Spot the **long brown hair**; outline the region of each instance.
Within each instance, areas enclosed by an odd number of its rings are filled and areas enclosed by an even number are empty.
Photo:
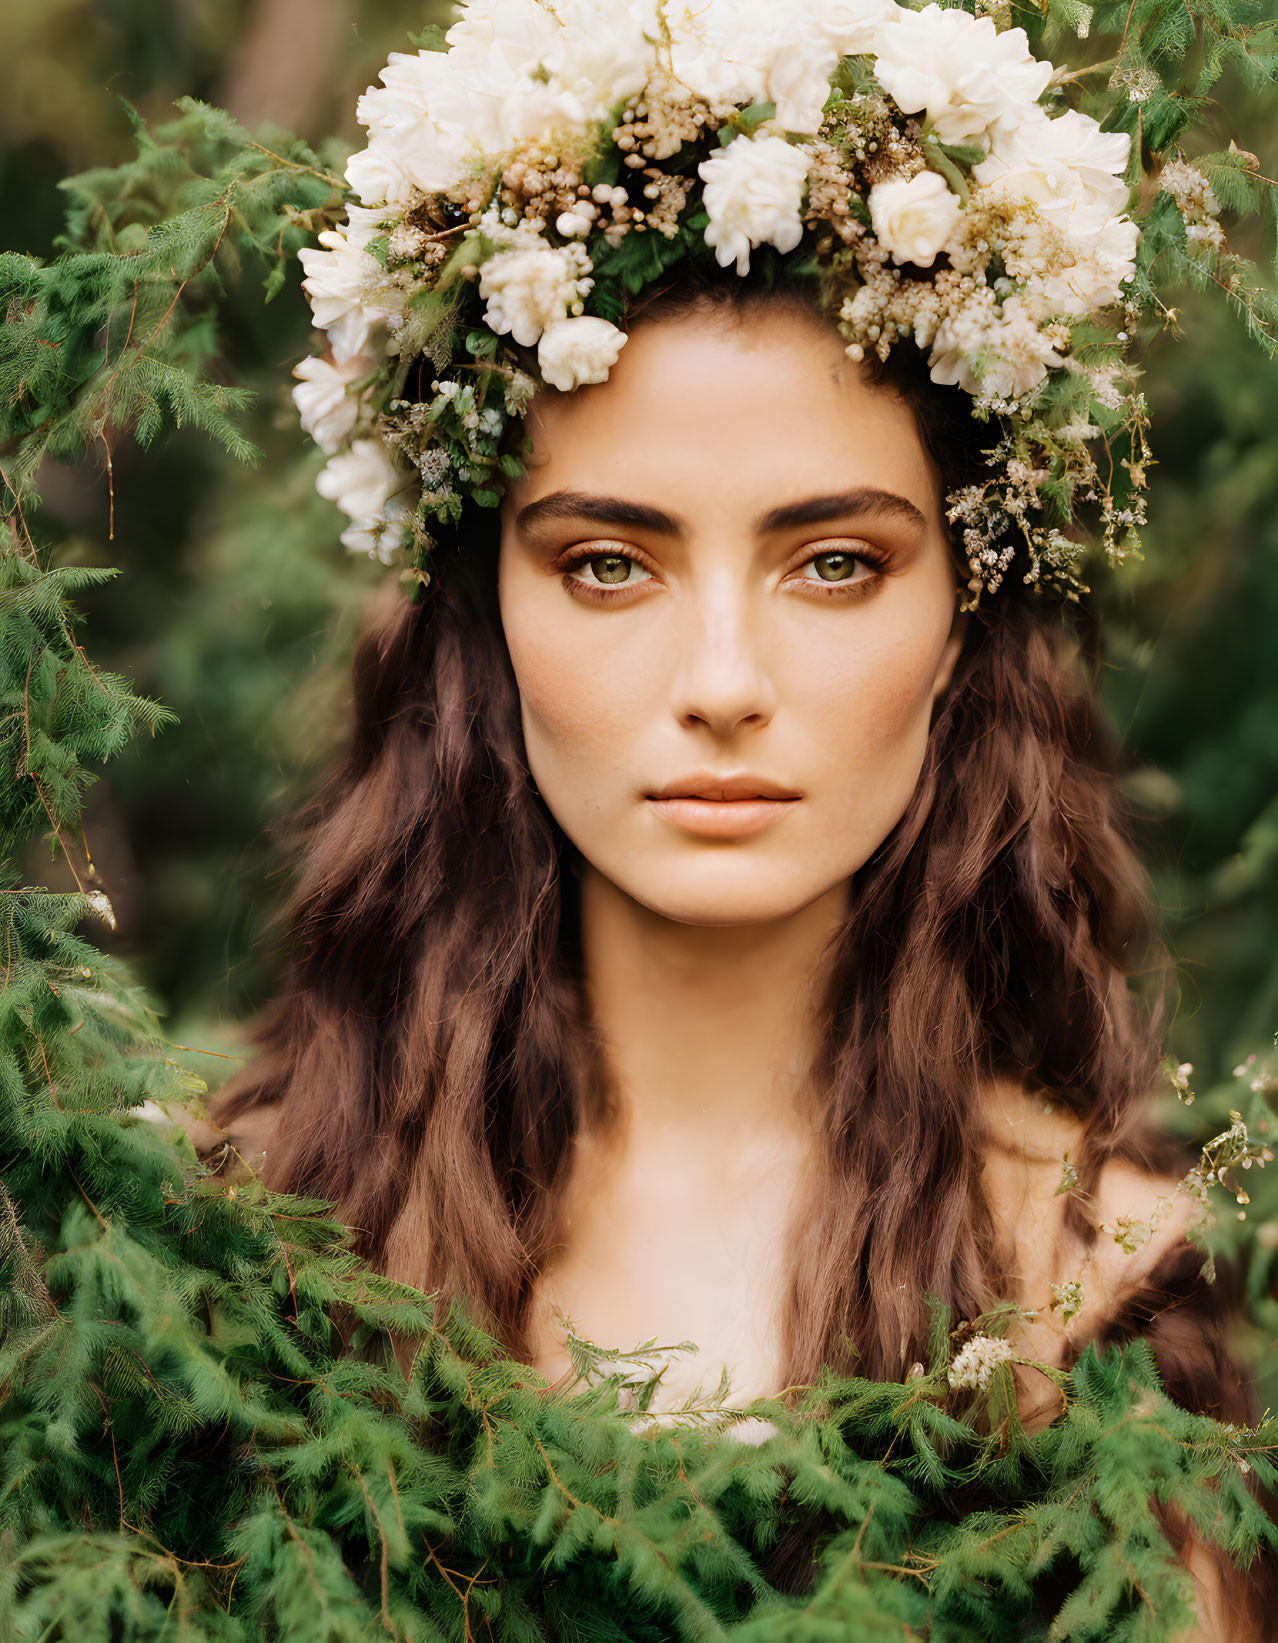
[[[334,1199],[364,1258],[393,1277],[464,1299],[517,1356],[528,1356],[527,1309],[534,1280],[554,1242],[573,1136],[606,1099],[597,1047],[581,1003],[578,914],[566,843],[530,779],[521,738],[518,695],[497,611],[495,519],[476,513],[437,555],[431,587],[413,604],[391,586],[378,602],[353,660],[354,731],[347,756],[298,822],[303,839],[295,886],[283,916],[289,948],[282,989],[250,1026],[259,1054],[220,1092],[215,1115],[228,1126],[259,1107],[275,1112],[263,1175],[270,1186]],[[819,1058],[823,1167],[795,1229],[781,1328],[784,1384],[810,1384],[823,1362],[895,1378],[926,1351],[928,1293],[970,1318],[989,1304],[997,1257],[980,1190],[980,1090],[996,1074],[1047,1091],[1081,1117],[1084,1138],[1074,1160],[1086,1190],[1109,1155],[1135,1143],[1158,1058],[1156,998],[1138,998],[1128,981],[1150,954],[1150,908],[1113,779],[1114,747],[1094,703],[1095,651],[1085,628],[1010,580],[970,624],[960,664],[935,714],[923,768],[907,813],[855,878],[850,918],[830,951],[829,997]],[[906,396],[944,491],[972,476],[982,437],[965,408],[908,362],[876,371],[883,388]],[[731,277],[657,298],[645,323],[693,304],[790,300]]]

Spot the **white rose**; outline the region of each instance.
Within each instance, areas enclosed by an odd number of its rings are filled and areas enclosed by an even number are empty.
[[[452,54],[424,51],[415,54],[393,53],[380,75],[382,88],[370,87],[356,104],[357,119],[369,129],[369,148],[348,161],[347,180],[366,202],[381,199],[396,203],[408,203],[413,186],[430,194],[448,189],[463,175],[472,146],[460,127],[440,123],[435,110],[455,95],[452,83],[460,77],[460,67],[451,61]]]
[[[580,385],[605,381],[627,340],[626,334],[604,319],[591,316],[577,316],[554,322],[542,333],[538,347],[538,361],[542,376],[551,387],[568,392]]]
[[[546,326],[567,317],[569,306],[582,295],[576,274],[578,265],[563,250],[544,245],[500,251],[481,265],[480,292],[485,301],[487,323],[499,334],[511,333],[518,344],[529,346],[536,344]]]
[[[382,266],[366,252],[352,245],[344,235],[334,230],[325,230],[318,236],[321,249],[303,248],[297,253],[307,276],[302,283],[309,298],[316,326],[327,332],[335,360],[342,364],[367,350],[374,326],[402,307],[403,293],[388,283]]]
[[[721,267],[735,261],[738,275],[748,273],[751,248],[768,241],[784,253],[796,248],[802,236],[801,205],[811,155],[807,147],[792,145],[781,138],[771,136],[748,139],[741,136],[700,165],[698,174],[704,183],[703,203],[710,220],[704,235]]]
[[[371,148],[382,147],[384,166],[398,165],[416,186],[429,193],[452,186],[476,159],[503,153],[565,126],[583,131],[605,117],[610,106],[640,93],[655,65],[655,42],[659,37],[655,0],[564,0],[552,7],[537,0],[489,0],[468,5],[462,18],[447,31],[448,51],[393,58],[382,76],[385,91],[371,90],[361,102],[360,116],[375,134]]]
[[[1055,270],[1031,284],[1032,297],[1027,292],[1027,300],[1035,300],[1041,316],[1058,315],[1075,318],[1094,313],[1119,301],[1123,294],[1122,286],[1134,275],[1140,228],[1125,215],[1110,220],[1089,252],[1070,266]]]
[[[561,25],[554,41],[537,64],[528,64],[529,73],[544,67],[561,116],[583,126],[604,118],[611,106],[641,93],[656,65],[655,41],[660,38],[655,0],[632,0],[622,5],[616,0],[556,0],[552,14]]]
[[[669,42],[669,61],[673,84],[715,108],[726,110],[729,105],[745,105],[764,100],[765,82],[762,64],[731,48],[733,8],[723,0],[669,0],[661,13]]]
[[[375,202],[403,209],[411,204],[413,196],[412,182],[387,144],[375,141],[367,147],[351,155],[345,169],[345,181],[361,202],[371,205]]]
[[[1052,75],[1052,64],[1034,59],[1024,30],[1016,28],[999,33],[989,17],[975,18],[965,11],[930,4],[918,12],[902,9],[878,27],[875,40],[876,77],[905,114],[925,111],[940,142],[959,144],[983,141],[996,121],[1021,121],[1036,104]]]
[[[930,268],[938,252],[944,249],[962,215],[962,206],[940,174],[925,169],[910,179],[891,179],[878,183],[871,189],[868,200],[875,235],[897,263],[912,263],[921,268]]]
[[[358,401],[348,391],[349,384],[368,373],[374,364],[368,356],[358,355],[340,364],[321,357],[304,359],[294,369],[293,375],[301,380],[292,392],[302,427],[327,455],[334,453],[353,428],[358,414]]]
[[[820,18],[819,0],[807,0],[807,5],[780,6],[773,0],[683,0],[683,4],[668,4],[662,15],[670,33],[670,65],[674,81],[718,109],[769,101],[775,104],[778,128],[812,135],[818,130],[832,75],[840,55],[839,46]],[[865,0],[866,5],[880,5],[882,0]],[[856,0],[843,0],[845,8],[856,4]]]
[[[317,477],[316,488],[320,495],[334,502],[353,522],[339,537],[348,550],[377,554],[383,563],[390,563],[399,538],[398,526],[410,513],[406,494],[412,479],[395,467],[384,445],[377,439],[354,440],[349,450],[332,457]]]
[[[840,55],[854,55],[870,53],[875,51],[880,27],[887,20],[896,16],[903,9],[893,0],[813,0],[816,20],[826,33]]]
[[[928,362],[932,380],[944,385],[957,384],[976,397],[1019,397],[1037,386],[1051,369],[1064,363],[1019,297],[1010,296],[1003,300],[1001,316],[996,312],[994,293],[988,288],[979,288],[959,312],[947,314],[937,328]],[[978,377],[971,360],[978,352],[982,354],[983,374]]]
[[[1130,191],[1121,178],[1129,157],[1130,139],[1126,133],[1104,133],[1094,119],[1073,109],[1053,119],[1037,108],[1015,124],[999,128],[993,136],[989,155],[972,170],[976,183],[1032,200],[1042,215],[1071,237],[1075,244],[1089,249],[1110,219],[1124,211]]]
[[[803,30],[793,30],[789,41],[775,53],[768,67],[766,87],[767,99],[775,105],[777,126],[786,131],[813,135],[819,130],[830,89],[829,81],[838,64],[839,52],[826,36]]]

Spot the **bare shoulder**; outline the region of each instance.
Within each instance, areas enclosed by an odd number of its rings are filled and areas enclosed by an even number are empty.
[[[1007,1081],[990,1085],[984,1099],[985,1152],[982,1183],[993,1221],[997,1248],[1013,1289],[1012,1298],[1038,1315],[1026,1328],[1026,1347],[1045,1362],[1065,1363],[1139,1292],[1172,1255],[1186,1249],[1194,1202],[1179,1186],[1179,1175],[1149,1170],[1117,1156],[1105,1162],[1088,1192],[1081,1184],[1075,1168],[1083,1142],[1083,1122],[1065,1108]]]
[[[1087,1191],[1072,1168],[1082,1152],[1083,1124],[1063,1107],[1012,1084],[1002,1083],[985,1091],[983,1180],[999,1250],[1016,1300],[1035,1314],[1021,1326],[1016,1343],[1024,1358],[1060,1367],[1069,1367],[1089,1343],[1106,1346],[1139,1337],[1149,1343],[1166,1395],[1183,1407],[1248,1426],[1259,1418],[1254,1382],[1236,1357],[1231,1324],[1238,1298],[1230,1282],[1208,1280],[1203,1252],[1189,1237],[1195,1203],[1177,1173],[1116,1156],[1105,1162]],[[1195,1582],[1197,1625],[1176,1637],[1178,1643],[1260,1643],[1278,1586],[1278,1566],[1267,1561],[1245,1576],[1165,1506],[1167,1531]],[[1031,1431],[1048,1425],[1061,1410],[1056,1385],[1026,1364],[1015,1368],[1021,1417]],[[1176,1149],[1153,1147],[1166,1158]]]

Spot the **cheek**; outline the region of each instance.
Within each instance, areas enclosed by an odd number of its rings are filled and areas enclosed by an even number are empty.
[[[868,777],[877,776],[892,788],[912,789],[924,756],[932,713],[934,680],[945,637],[925,618],[901,628],[866,624],[852,643],[806,648],[794,660],[803,677],[796,681],[795,700],[810,702],[811,712],[804,714],[810,733],[826,751],[824,762],[838,784],[841,778],[858,787]]]
[[[626,750],[648,711],[645,681],[620,665],[616,650],[585,638],[579,626],[544,611],[540,621],[529,611],[523,620],[507,626],[507,641],[520,695],[525,742],[532,776],[552,804],[553,791],[566,781],[595,779],[603,769],[624,764]]]

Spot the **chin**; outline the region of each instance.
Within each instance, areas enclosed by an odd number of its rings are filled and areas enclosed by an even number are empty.
[[[829,881],[814,881],[800,870],[788,874],[782,864],[760,858],[753,861],[703,858],[685,863],[652,862],[650,871],[643,871],[633,857],[612,881],[630,898],[671,922],[699,926],[740,926],[768,923],[792,916],[834,887]]]

